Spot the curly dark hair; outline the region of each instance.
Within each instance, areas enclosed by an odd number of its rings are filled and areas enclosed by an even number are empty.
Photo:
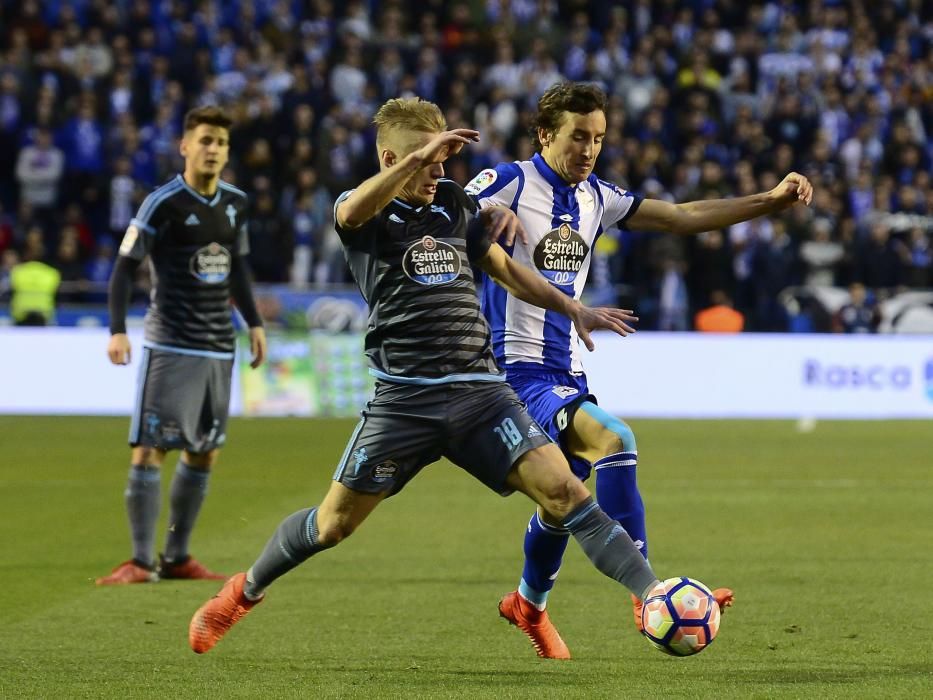
[[[608,99],[606,93],[599,87],[593,83],[570,82],[560,82],[548,88],[538,101],[538,107],[536,116],[532,125],[532,136],[537,143],[537,129],[542,129],[549,134],[555,132],[560,128],[565,112],[571,112],[577,114],[586,114],[598,110],[607,111]]]

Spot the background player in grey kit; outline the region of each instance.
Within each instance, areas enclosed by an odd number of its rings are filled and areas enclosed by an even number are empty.
[[[658,579],[623,529],[602,512],[579,479],[574,476],[560,450],[529,415],[496,366],[491,347],[489,329],[480,312],[470,262],[474,263],[520,298],[567,315],[591,350],[590,329],[606,328],[626,336],[631,312],[613,309],[590,309],[552,288],[543,278],[513,261],[489,236],[511,238],[521,229],[513,212],[505,207],[490,207],[477,215],[476,206],[457,183],[443,179],[443,161],[480,136],[468,128],[449,131],[437,105],[411,98],[389,100],[375,115],[380,172],[336,200],[335,219],[349,265],[371,309],[365,350],[377,382],[374,398],[366,406],[321,505],[296,512],[284,519],[248,572],[238,574],[195,613],[189,626],[189,644],[196,653],[206,652],[263,597],[266,586],[313,555],[334,546],[350,535],[385,497],[398,493],[423,467],[445,456],[498,493],[524,492],[567,527],[596,566],[642,598]]]
[[[188,554],[188,542],[207,489],[209,475],[225,436],[235,344],[230,298],[234,300],[249,328],[253,368],[260,366],[267,352],[264,330],[253,299],[247,263],[246,194],[218,178],[228,160],[231,119],[218,107],[201,107],[186,114],[180,152],[185,161],[185,171],[147,196],[126,232],[111,279],[109,296],[111,335],[107,353],[113,364],[128,364],[131,350],[124,322],[135,270],[148,255],[152,280],[151,302],[145,320],[145,337],[138,390],[130,430],[132,461],[125,497],[133,544],[133,557],[96,582],[100,585],[139,583],[166,578],[221,579]],[[167,450],[182,449],[171,484],[169,524],[164,554],[155,562],[155,530],[160,507],[160,469]]]

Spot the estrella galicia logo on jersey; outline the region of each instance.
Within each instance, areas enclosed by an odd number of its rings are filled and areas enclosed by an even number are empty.
[[[230,272],[231,264],[231,254],[222,246],[216,242],[212,242],[194,253],[190,261],[190,271],[198,279],[208,284],[217,284],[226,280]]]
[[[463,190],[470,195],[476,195],[483,191],[496,181],[497,177],[497,172],[493,169],[484,169],[469,182]]]
[[[577,275],[583,266],[590,249],[577,231],[573,230],[568,223],[562,223],[558,228],[553,229],[544,236],[535,248],[533,258],[535,265],[544,276],[554,283],[564,285],[573,283]]]
[[[454,280],[459,276],[461,269],[461,259],[459,253],[452,245],[429,236],[424,236],[421,240],[410,246],[404,253],[402,263],[405,274],[416,283],[424,285],[437,285],[446,284]]]
[[[373,480],[378,481],[385,481],[393,478],[396,476],[398,469],[398,464],[390,459],[373,467],[372,476]]]

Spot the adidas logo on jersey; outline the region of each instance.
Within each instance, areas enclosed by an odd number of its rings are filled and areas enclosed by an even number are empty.
[[[527,438],[531,438],[539,436],[542,434],[540,429],[533,423],[529,428],[527,432]]]
[[[193,226],[198,225],[201,223],[195,213],[191,213],[185,221],[185,226]]]
[[[389,220],[390,221],[394,223],[403,224],[404,222],[400,217],[393,213],[388,216]]]

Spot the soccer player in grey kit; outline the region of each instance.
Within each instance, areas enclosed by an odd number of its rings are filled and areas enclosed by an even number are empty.
[[[614,309],[591,309],[552,288],[540,275],[516,263],[488,237],[524,235],[513,212],[505,207],[492,206],[480,212],[458,184],[444,178],[443,161],[480,136],[470,129],[449,130],[437,105],[414,98],[388,100],[375,115],[380,172],[337,199],[334,217],[351,271],[370,307],[370,320],[364,346],[377,387],[348,443],[329,490],[319,506],[303,509],[285,518],[250,569],[229,579],[220,592],[196,611],[189,625],[189,644],[197,654],[210,650],[236,622],[264,598],[265,589],[276,579],[320,551],[335,546],[351,534],[384,498],[399,492],[423,467],[445,456],[499,494],[522,491],[567,527],[597,568],[642,598],[659,580],[624,530],[603,512],[571,471],[564,455],[527,412],[495,364],[488,326],[481,315],[470,264],[474,263],[520,298],[570,316],[587,348],[593,349],[589,331],[601,327],[627,336],[632,312]]]
[[[231,119],[218,107],[198,107],[186,115],[180,149],[185,162],[184,172],[149,194],[125,233],[111,279],[109,298],[111,336],[107,353],[113,364],[128,364],[131,350],[124,323],[135,271],[148,255],[153,284],[145,328],[139,386],[130,427],[132,461],[125,497],[134,555],[96,582],[100,585],[140,583],[165,579],[223,579],[188,554],[188,542],[206,493],[210,471],[225,440],[235,343],[230,302],[231,296],[249,328],[253,369],[261,364],[266,354],[266,336],[253,299],[247,263],[246,194],[219,179],[228,160]],[[169,524],[164,553],[155,561],[155,532],[160,506],[160,468],[168,450],[182,450],[171,484]]]

